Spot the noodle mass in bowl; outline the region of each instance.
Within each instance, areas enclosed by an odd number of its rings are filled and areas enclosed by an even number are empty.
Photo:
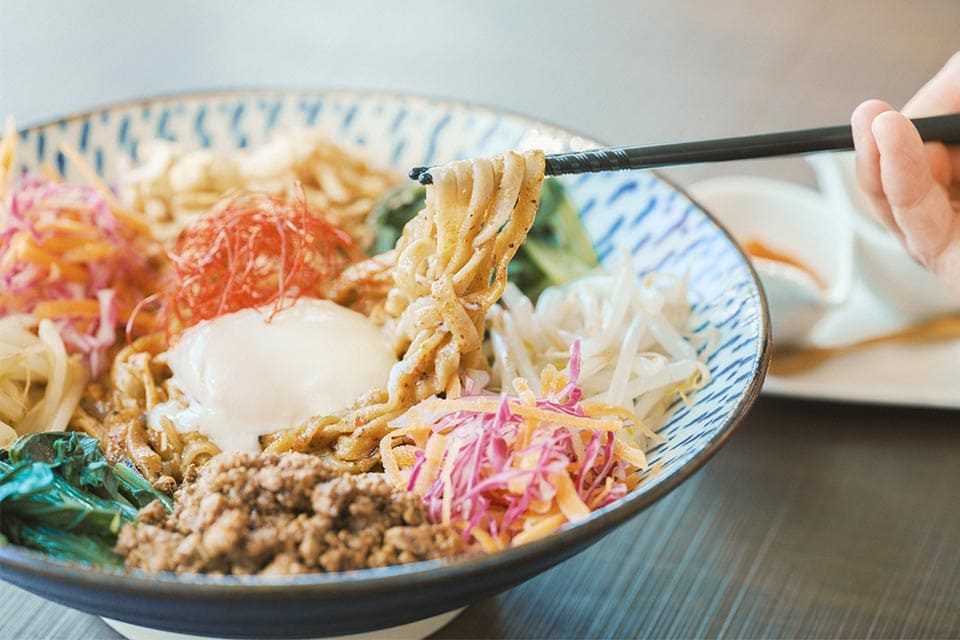
[[[597,428],[597,425],[624,421],[613,414],[600,414],[597,403],[612,401],[612,396],[594,400],[581,406],[567,394],[554,400],[549,407],[523,409],[524,401],[530,395],[522,388],[503,387],[516,397],[516,405],[506,407],[517,420],[507,419],[501,423],[477,417],[491,428],[515,429],[529,444],[546,442],[534,430],[523,436],[524,415],[536,409],[561,411],[575,419],[583,412],[582,422],[570,422],[572,431],[564,436],[571,482],[579,501],[598,510],[589,516],[572,499],[569,491],[561,488],[557,494],[527,494],[529,504],[541,505],[541,520],[514,519],[511,522],[524,522],[520,530],[491,530],[490,523],[471,522],[476,503],[456,499],[463,487],[474,486],[476,495],[491,487],[462,483],[470,479],[444,481],[442,472],[436,478],[438,487],[448,487],[452,525],[462,528],[469,525],[491,537],[491,548],[499,548],[519,533],[543,526],[549,530],[554,514],[564,515],[564,521],[584,519],[581,523],[541,539],[485,557],[472,557],[439,566],[429,563],[352,575],[331,583],[332,576],[305,576],[306,582],[288,579],[291,589],[311,591],[316,603],[325,600],[321,592],[335,583],[346,590],[350,584],[364,584],[364,597],[375,597],[379,588],[397,590],[399,580],[436,586],[456,576],[474,575],[473,588],[439,589],[447,593],[442,602],[421,603],[414,616],[409,608],[390,604],[379,621],[363,621],[372,628],[380,622],[421,617],[449,609],[472,599],[466,590],[478,595],[519,581],[560,557],[546,558],[563,544],[563,555],[577,550],[679,482],[723,440],[733,422],[750,404],[764,365],[766,347],[763,303],[750,269],[727,236],[683,196],[651,174],[595,175],[564,182],[601,259],[612,264],[618,252],[615,246],[633,253],[634,269],[617,271],[621,280],[634,272],[672,274],[674,282],[636,280],[646,288],[636,294],[645,300],[652,318],[671,308],[676,282],[684,283],[693,306],[686,304],[689,316],[677,320],[696,333],[711,337],[712,343],[693,345],[701,351],[709,348],[709,355],[703,355],[705,372],[711,378],[708,386],[690,395],[691,404],[672,407],[665,416],[665,425],[657,433],[669,442],[650,451],[650,466],[659,468],[658,474],[630,480],[630,470],[604,471],[605,464],[595,468],[591,461],[604,461],[604,448],[619,447],[617,455],[625,460],[636,460],[619,435],[607,436],[614,431]],[[422,99],[347,94],[272,94],[254,99],[242,94],[164,100],[111,110],[108,120],[99,124],[96,117],[82,118],[60,130],[56,124],[21,135],[20,148],[34,149],[35,136],[44,136],[46,148],[56,148],[57,141],[79,146],[86,125],[86,147],[80,150],[93,159],[92,166],[97,167],[97,149],[125,124],[127,140],[177,136],[184,146],[201,146],[208,139],[216,149],[229,150],[242,136],[248,146],[256,146],[267,138],[271,129],[282,130],[317,124],[331,132],[331,140],[348,146],[361,147],[369,158],[381,159],[399,169],[448,157],[500,155],[506,148],[546,147],[549,152],[584,142],[562,132],[513,116]],[[494,357],[477,351],[469,326],[480,336],[483,328],[476,329],[479,314],[460,316],[460,312],[438,302],[434,309],[407,316],[413,319],[404,321],[404,312],[408,307],[425,304],[424,283],[416,280],[428,271],[414,269],[406,287],[382,287],[383,309],[362,309],[371,318],[381,313],[385,325],[393,324],[400,329],[391,333],[407,344],[399,349],[407,353],[418,339],[431,364],[438,365],[442,375],[448,368],[461,368],[461,363],[451,364],[436,354],[456,351],[458,360]],[[379,446],[384,433],[376,419],[397,410],[388,388],[382,397],[371,399],[365,407],[378,407],[363,414],[364,423],[376,426],[359,435],[352,431],[345,440],[329,422],[305,425],[294,432],[293,443],[303,442],[304,429],[311,430],[310,446],[305,448],[330,451],[332,458],[360,470],[370,462],[365,455]],[[462,286],[461,294],[474,296],[465,311],[481,309],[497,300],[501,284],[484,278],[468,278],[470,256],[458,256],[455,249],[437,267],[428,286],[437,283],[438,294],[430,299],[444,301],[439,289]],[[506,481],[515,489],[532,483],[517,478],[546,473],[547,484],[557,489],[561,485],[558,467],[547,464],[526,468],[522,459],[491,457],[490,466],[515,475]],[[538,302],[537,322],[556,323],[558,335],[569,333],[561,318],[574,318],[579,311],[560,312],[576,302],[584,310],[601,302],[588,296],[591,287],[581,293],[579,301],[559,305],[548,296]],[[553,366],[558,375],[529,393],[549,401],[545,393],[560,393],[570,381],[561,379],[566,368],[561,344],[554,345],[553,351],[534,350],[545,355],[546,360],[527,358],[534,367]],[[628,317],[623,328],[632,337],[625,342],[640,356],[652,346],[678,348],[662,325],[649,332],[656,339],[651,343]],[[603,376],[597,374],[604,344],[587,336],[581,341],[583,369],[579,379],[586,385],[593,375],[595,388],[603,389]],[[457,391],[446,386],[453,381],[448,375],[430,376],[439,369],[424,369],[426,381],[417,392],[426,398],[443,390],[447,395],[477,395],[463,388],[471,380],[459,378]],[[429,438],[421,443],[413,432],[408,442],[397,443],[401,481],[411,482],[404,474],[416,472],[416,447],[430,448]],[[523,339],[523,330],[508,329],[516,326],[531,326],[521,304],[509,309],[510,318],[500,318],[505,328],[499,332],[504,341]],[[159,579],[184,589],[211,587],[209,594],[222,586],[207,585],[202,579],[148,578],[136,575],[115,577],[121,583],[148,584]],[[412,320],[441,316],[445,327],[460,327],[463,330],[430,342],[437,332],[425,332]],[[612,372],[620,406],[629,394],[642,391],[642,381]],[[510,242],[506,235],[498,252],[496,233],[488,232],[493,263],[507,256]],[[269,124],[255,100],[276,101],[278,118]],[[661,384],[687,379],[697,371],[665,370]],[[378,284],[376,269],[358,270],[369,293]],[[356,298],[351,299],[351,288],[334,291],[329,297],[356,305]],[[359,621],[341,620],[341,625],[328,625],[331,630],[361,629]],[[486,573],[503,562],[514,569],[495,579]],[[282,450],[285,436],[282,433],[269,438],[267,449]],[[625,316],[620,304],[614,305],[607,316],[611,325]],[[605,494],[606,481],[596,484],[592,480],[600,473],[610,473],[613,480]],[[416,236],[407,244],[409,264],[415,264]],[[615,486],[639,483],[621,499]],[[232,130],[228,116],[240,108],[241,118]],[[442,238],[442,220],[436,231],[419,237]],[[542,382],[521,370],[516,371],[535,386]],[[169,627],[178,621],[153,619],[152,624]],[[500,433],[508,447],[513,443],[514,432]],[[416,593],[393,594],[399,604],[404,598],[415,598]],[[470,201],[464,203],[463,222],[470,219]],[[197,115],[203,109],[205,126],[196,129]],[[72,176],[69,163],[64,163],[68,183],[78,176]],[[498,525],[516,514],[507,508]],[[659,414],[661,407],[632,407]],[[418,477],[430,479],[429,468],[421,468]],[[491,220],[496,219],[496,206],[487,210]],[[444,498],[440,495],[437,509],[442,515]],[[501,372],[511,371],[502,357]],[[422,467],[433,458],[424,453]],[[491,165],[491,176],[503,170]],[[382,422],[398,419],[402,410]],[[503,226],[491,224],[493,231],[503,231]],[[108,182],[117,179],[115,173],[106,175]],[[488,501],[503,494],[485,494]],[[486,405],[469,408],[488,412]],[[101,165],[108,173],[112,167],[106,162]],[[125,614],[144,622],[144,616]],[[22,577],[32,575],[29,571],[16,573]],[[458,524],[456,513],[466,518]],[[549,269],[549,260],[538,263]],[[479,170],[471,164],[471,176]],[[455,460],[451,449],[446,459]],[[556,451],[554,443],[545,450]],[[379,591],[379,597],[386,597],[386,591]],[[65,589],[69,581],[60,581]]]

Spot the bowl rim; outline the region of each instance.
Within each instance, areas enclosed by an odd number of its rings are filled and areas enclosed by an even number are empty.
[[[378,593],[413,585],[423,587],[478,575],[497,568],[551,556],[555,548],[571,547],[609,533],[675,489],[714,456],[730,438],[758,398],[769,364],[771,353],[770,311],[756,269],[726,227],[710,212],[673,181],[655,170],[652,175],[695,205],[728,240],[746,268],[759,304],[757,357],[752,379],[726,421],[693,457],[647,491],[633,492],[616,502],[592,513],[587,519],[532,542],[491,554],[480,554],[451,561],[429,561],[382,568],[344,572],[270,576],[214,576],[206,574],[149,573],[138,570],[107,569],[50,558],[37,551],[12,545],[0,545],[0,579],[10,571],[56,581],[60,584],[87,587],[105,587],[113,591],[205,599],[286,596],[342,598],[361,593]],[[111,102],[62,116],[33,121],[17,129],[18,135],[53,125],[67,123],[117,109],[151,106],[160,101],[227,98],[261,94],[315,94],[327,97],[385,98],[392,100],[424,102],[447,109],[468,109],[494,116],[513,118],[532,128],[541,128],[601,146],[593,137],[522,112],[477,102],[402,91],[330,87],[274,86],[268,85],[168,92]]]

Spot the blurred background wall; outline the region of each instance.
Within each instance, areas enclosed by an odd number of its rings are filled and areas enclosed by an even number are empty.
[[[960,0],[609,0],[590,2],[545,0],[462,2],[423,0],[412,2],[274,0],[269,2],[215,0],[154,2],[111,0],[0,0],[0,114],[11,114],[23,125],[122,99],[198,89],[249,87],[327,87],[392,90],[472,101],[531,114],[615,145],[644,144],[843,123],[861,100],[878,96],[899,107],[960,45]],[[674,169],[666,173],[682,184],[720,173],[748,173],[815,183],[806,163],[794,158]]]
[[[899,104],[909,95],[902,89],[929,76],[960,44],[960,3],[956,0],[692,0],[522,1],[445,2],[434,0],[411,2],[273,0],[268,2],[214,0],[157,2],[24,0],[0,0],[0,113],[11,114],[24,124],[120,99],[193,89],[265,85],[388,89],[476,101],[537,115],[614,143],[643,143],[842,122],[860,99],[877,96]],[[747,128],[738,115],[745,111],[754,115]]]

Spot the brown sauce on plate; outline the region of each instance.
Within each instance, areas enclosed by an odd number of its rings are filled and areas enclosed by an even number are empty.
[[[744,241],[743,246],[745,251],[749,256],[783,263],[798,268],[811,277],[820,289],[825,290],[827,286],[823,279],[811,268],[791,255],[772,248],[753,237]]]

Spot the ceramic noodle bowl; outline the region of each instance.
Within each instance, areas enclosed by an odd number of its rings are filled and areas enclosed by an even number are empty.
[[[650,462],[661,469],[624,498],[591,514],[587,519],[531,543],[494,554],[467,557],[450,563],[430,562],[337,574],[255,577],[123,573],[73,566],[18,547],[0,547],[0,577],[52,600],[123,623],[189,634],[238,638],[271,637],[305,638],[347,634],[388,628],[450,612],[522,582],[594,544],[689,477],[727,440],[758,394],[767,363],[769,338],[766,304],[751,265],[722,227],[683,193],[653,172],[627,172],[571,176],[563,179],[602,261],[610,264],[621,250],[631,253],[639,276],[656,271],[687,277],[692,307],[691,329],[712,333],[708,364],[713,380],[691,396],[692,404],[677,403],[660,433],[669,440],[650,452]],[[154,137],[226,151],[265,143],[273,133],[305,127],[321,127],[335,141],[399,170],[460,158],[495,155],[510,149],[543,148],[549,153],[597,146],[595,142],[529,118],[470,105],[393,94],[310,91],[255,91],[174,96],[116,105],[27,129],[20,134],[17,162],[29,171],[47,162],[65,172],[67,181],[83,181],[58,151],[59,144],[73,145],[108,182],[114,181],[119,159],[137,160],[140,145]]]

